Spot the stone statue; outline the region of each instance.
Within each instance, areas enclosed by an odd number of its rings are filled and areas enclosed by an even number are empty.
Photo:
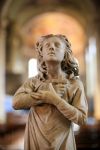
[[[14,109],[21,109],[30,108],[27,124],[26,124],[24,148],[26,150],[75,150],[76,148],[73,130],[73,123],[80,125],[84,124],[86,122],[87,114],[88,107],[87,102],[85,97],[83,85],[79,77],[79,66],[77,61],[74,57],[72,53],[71,46],[68,40],[65,36],[61,35],[57,35],[49,34],[51,35],[42,36],[36,44],[36,49],[38,53],[38,75],[35,77],[29,78],[17,91],[14,96],[13,105]]]

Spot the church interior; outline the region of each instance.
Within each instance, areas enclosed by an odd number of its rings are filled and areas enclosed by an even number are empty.
[[[36,75],[36,66],[37,54],[35,50],[35,44],[38,39],[43,35],[52,34],[63,34],[68,38],[71,43],[71,47],[73,52],[79,63],[80,73],[80,77],[84,85],[89,108],[88,112],[88,116],[87,123],[80,127],[75,124],[74,130],[77,148],[78,150],[87,149],[95,149],[100,148],[100,74],[100,34],[100,0],[83,0],[85,1],[77,0],[0,0],[0,150],[23,150],[25,124],[27,120],[28,110],[19,110],[15,111],[12,107],[13,96],[16,91],[21,84],[29,77]]]

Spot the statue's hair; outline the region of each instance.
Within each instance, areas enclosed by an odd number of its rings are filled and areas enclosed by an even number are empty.
[[[62,42],[64,42],[66,46],[64,57],[64,58],[61,63],[61,69],[65,72],[68,77],[75,76],[79,76],[79,65],[77,59],[74,57],[73,56],[71,48],[71,44],[70,43],[66,37],[66,36],[59,34],[56,35],[50,34],[49,35],[43,36],[38,40],[36,44],[36,48],[38,55],[38,69],[39,73],[38,76],[40,79],[41,80],[45,79],[44,80],[47,78],[47,68],[45,62],[43,60],[43,51],[42,53],[43,46],[43,42],[49,38],[54,37],[56,37],[62,40]]]

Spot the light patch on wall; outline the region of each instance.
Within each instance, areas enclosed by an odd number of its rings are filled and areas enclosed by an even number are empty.
[[[96,71],[97,73],[96,67],[97,63],[96,65],[96,39],[93,37],[89,39],[89,44],[88,49],[86,53],[86,75],[87,89],[87,95],[90,97],[94,97],[95,87],[95,85],[96,81],[95,83],[96,79]]]
[[[37,65],[37,59],[32,58],[32,59],[29,60],[28,65],[28,77],[33,77],[37,75],[38,74]]]

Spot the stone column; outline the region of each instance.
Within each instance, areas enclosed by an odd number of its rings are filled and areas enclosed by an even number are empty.
[[[4,105],[5,97],[5,31],[1,29],[0,30],[0,124],[4,124],[6,120],[6,114]]]
[[[97,68],[96,81],[95,93],[94,106],[95,113],[94,114],[96,119],[99,120],[100,120],[100,30],[99,32],[100,29],[98,29],[96,38],[97,40]]]

